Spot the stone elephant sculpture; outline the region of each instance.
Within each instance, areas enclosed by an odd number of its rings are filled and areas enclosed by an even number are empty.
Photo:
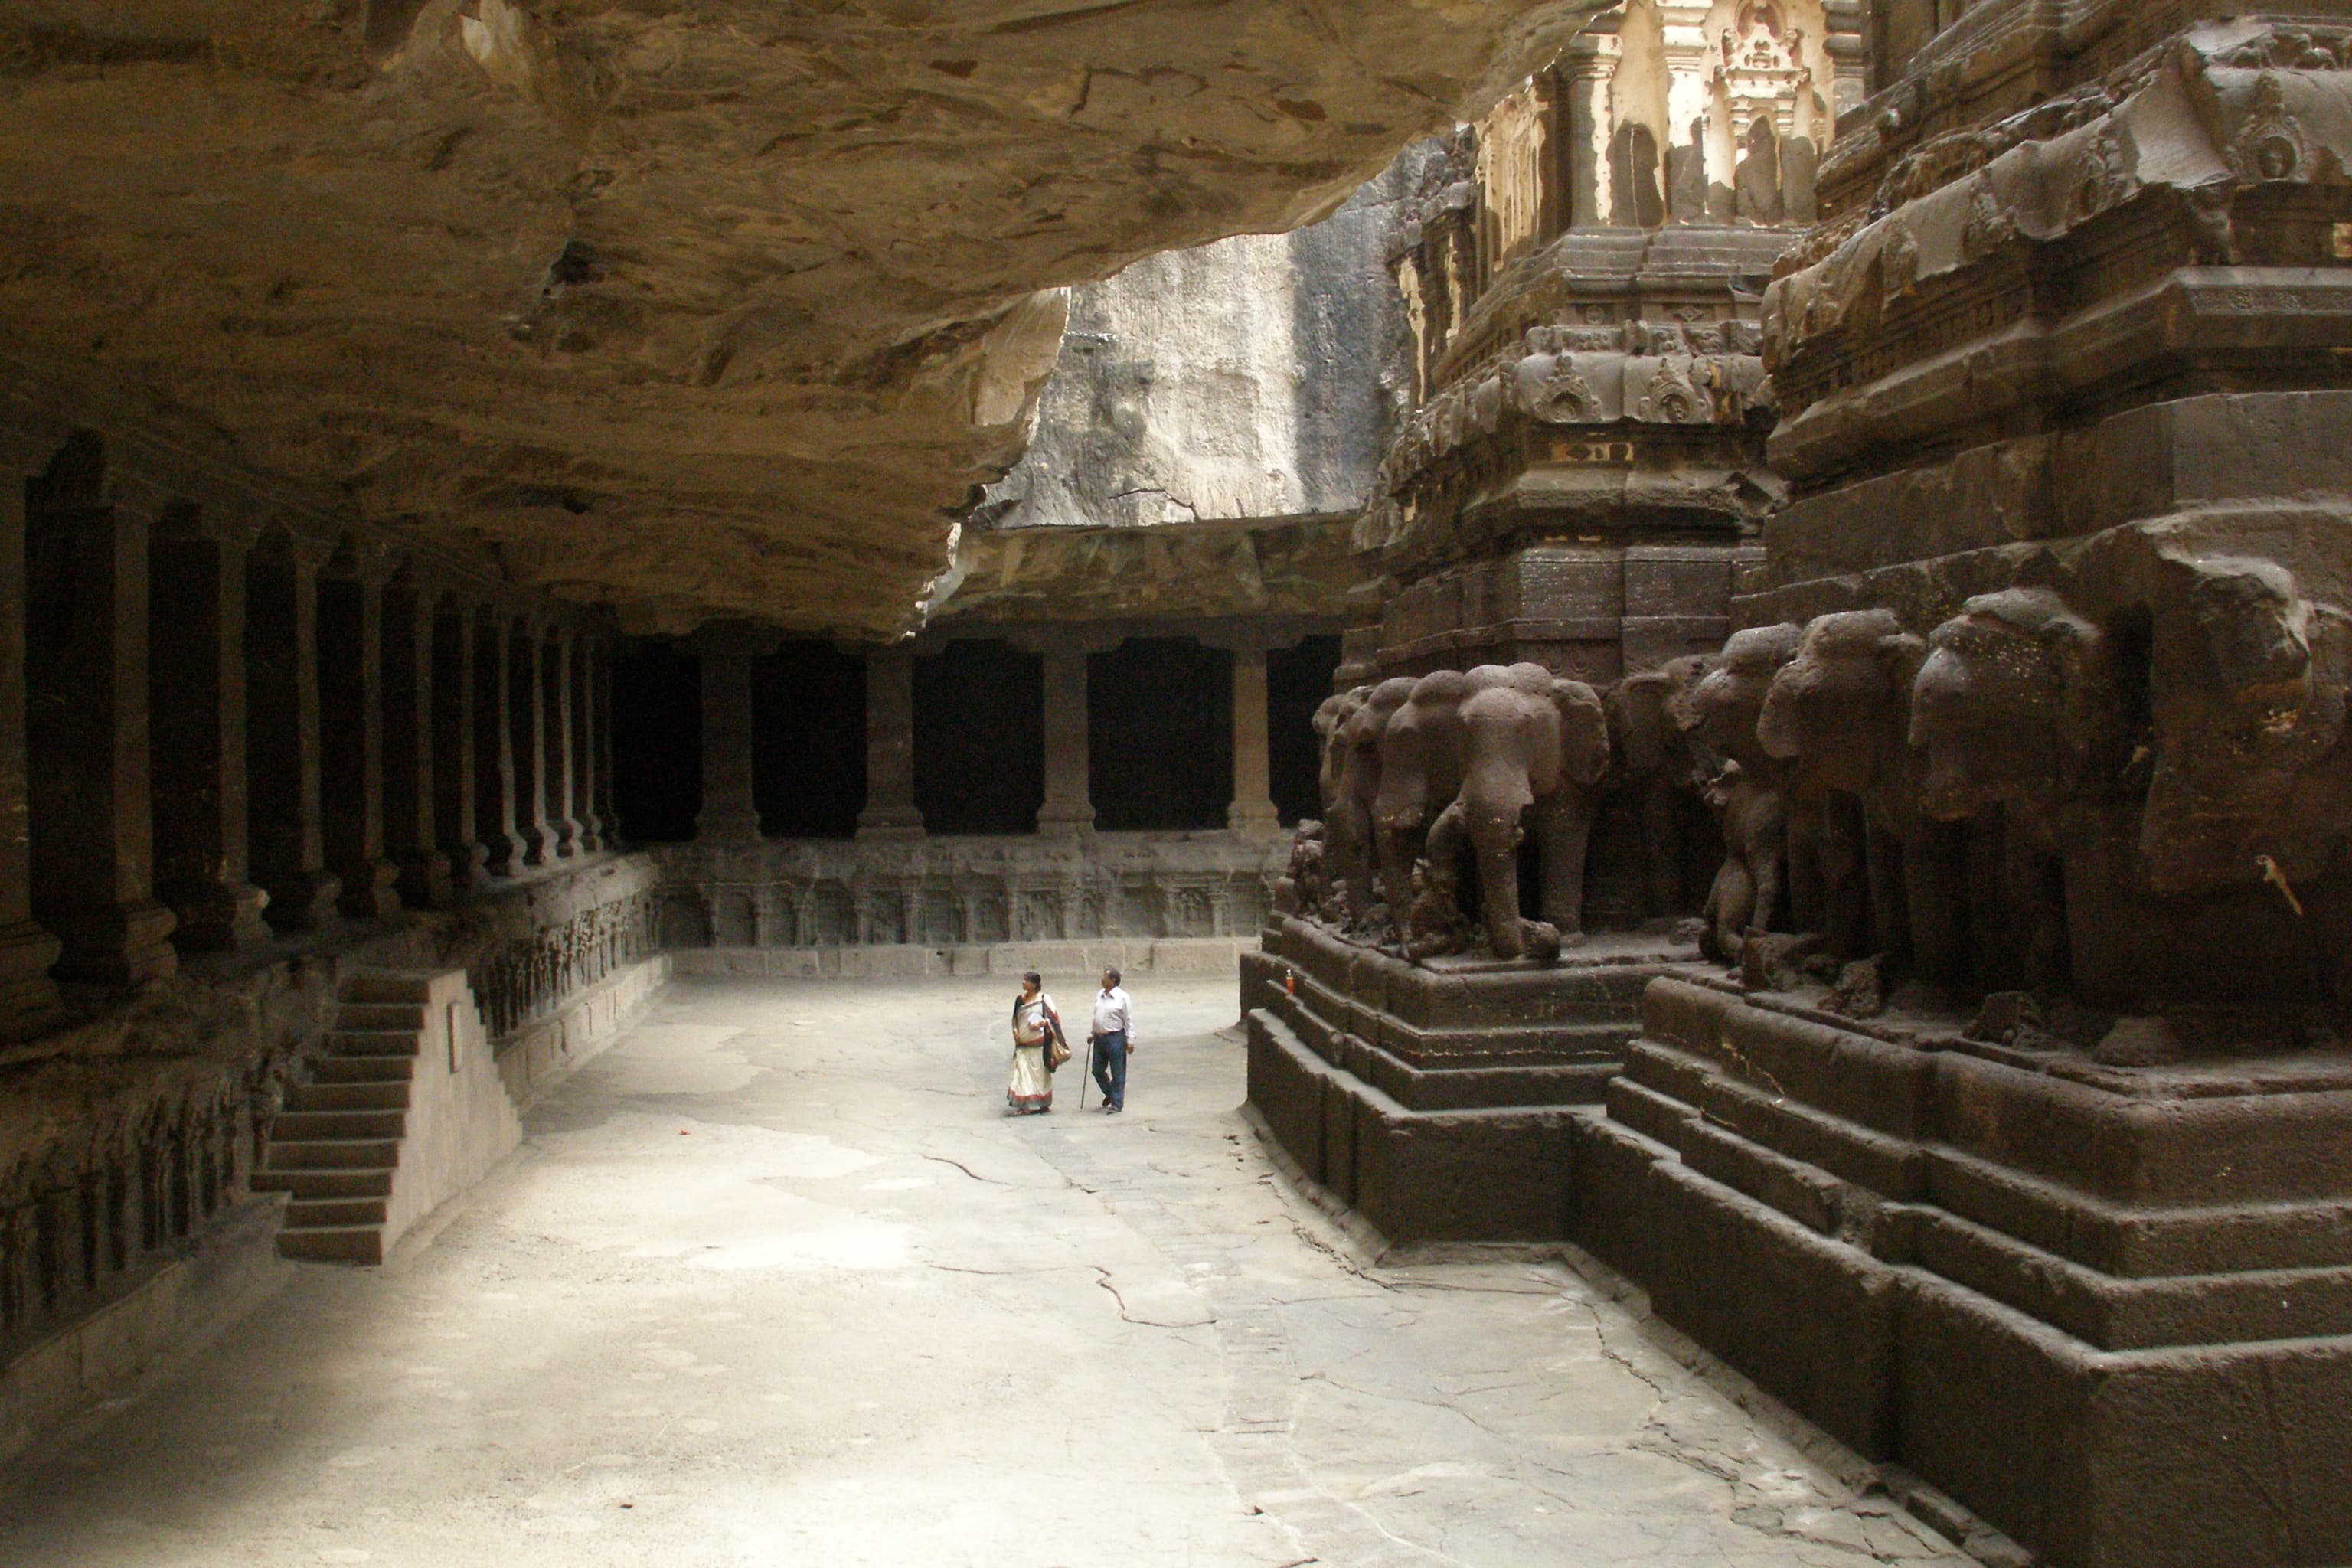
[[[1610,735],[1612,773],[1623,794],[1635,804],[1641,822],[1647,905],[1652,915],[1665,917],[1686,911],[1690,903],[1684,886],[1685,802],[1700,796],[1699,765],[1678,714],[1686,710],[1687,695],[1713,667],[1713,657],[1693,655],[1672,659],[1656,669],[1638,672],[1621,680],[1602,700]]]
[[[1374,925],[1381,889],[1375,879],[1377,840],[1373,817],[1381,779],[1381,745],[1388,721],[1411,695],[1416,682],[1397,677],[1365,689],[1362,700],[1335,721],[1330,765],[1331,785],[1326,799],[1327,854],[1332,858],[1331,879],[1345,894],[1345,926],[1358,931]],[[1403,904],[1391,905],[1391,919],[1402,926]]]
[[[1757,722],[1772,683],[1801,646],[1801,627],[1784,623],[1737,632],[1675,707],[1675,714],[1706,794],[1723,827],[1727,853],[1706,901],[1703,945],[1712,956],[1736,963],[1748,932],[1768,930],[1780,914],[1789,857],[1788,835],[1790,765],[1767,754],[1757,737]]]
[[[1470,691],[1465,671],[1439,670],[1412,681],[1403,698],[1387,715],[1378,736],[1378,786],[1371,809],[1372,834],[1377,847],[1381,889],[1402,933],[1406,911],[1413,902],[1413,868],[1423,855],[1429,828],[1460,787],[1463,764],[1462,703]]]
[[[1458,868],[1465,854],[1476,863],[1484,933],[1496,957],[1556,956],[1560,939],[1580,932],[1584,853],[1601,782],[1610,757],[1607,721],[1598,696],[1581,682],[1561,679],[1537,664],[1436,673],[1416,683],[1412,698],[1391,717],[1382,749],[1382,792],[1376,817],[1382,838],[1384,876],[1403,861],[1396,908],[1411,908],[1416,876],[1426,915],[1407,941],[1416,957],[1441,950],[1456,928],[1445,907],[1459,908]],[[1536,837],[1541,881],[1537,921],[1521,918],[1517,848],[1530,832]],[[1437,804],[1417,845],[1412,841],[1417,815]]]
[[[2153,769],[2140,832],[2139,856],[2153,891],[2162,894],[2270,882],[2294,885],[2352,869],[2352,724],[2347,722],[2347,684],[2352,684],[2352,615],[2305,597],[2293,574],[2275,562],[2258,558],[2202,556],[2177,547],[2158,552],[2149,585],[2149,700],[2153,729]]]
[[[1913,687],[1908,741],[1925,763],[1917,805],[1927,816],[1952,822],[1999,810],[2003,816],[2003,875],[2009,898],[2020,915],[2023,981],[2036,990],[2063,983],[2070,972],[2062,847],[2063,814],[2113,786],[2129,763],[2132,750],[2107,637],[2051,589],[2033,587],[2005,590],[1968,599],[1960,615],[1936,627]]]
[[[1771,917],[1786,847],[1787,801],[1783,790],[1755,778],[1737,762],[1727,762],[1705,787],[1705,797],[1721,822],[1727,851],[1702,909],[1701,951],[1706,956],[1735,964],[1741,960],[1748,935],[1762,932]]]
[[[1597,695],[1582,682],[1558,678],[1539,665],[1523,664],[1473,670],[1463,709],[1464,774],[1459,792],[1432,828],[1428,856],[1433,866],[1454,861],[1454,833],[1467,841],[1479,867],[1482,919],[1490,951],[1497,957],[1556,956],[1560,942],[1580,936],[1584,860],[1599,784],[1609,764],[1606,716]],[[1517,847],[1530,830],[1536,839],[1540,879],[1538,921],[1521,918]]]
[[[1322,807],[1319,858],[1323,898],[1308,903],[1308,911],[1335,915],[1343,925],[1351,918],[1347,906],[1351,856],[1369,865],[1369,843],[1365,838],[1348,837],[1352,822],[1341,824],[1345,755],[1343,734],[1346,724],[1363,705],[1371,689],[1367,684],[1327,698],[1318,706],[1311,721],[1318,747],[1318,795]]]
[[[1797,765],[1792,787],[1807,799],[1844,795],[1860,802],[1873,944],[1897,963],[1910,963],[1929,982],[1949,984],[1961,980],[1968,966],[1959,913],[1964,906],[1965,880],[1953,833],[1920,811],[1925,759],[1910,746],[1910,702],[1916,677],[1927,657],[1926,640],[1907,632],[1891,610],[1874,609],[1829,614],[1809,623],[1798,653],[1775,676],[1758,720],[1757,738],[1768,755]]]

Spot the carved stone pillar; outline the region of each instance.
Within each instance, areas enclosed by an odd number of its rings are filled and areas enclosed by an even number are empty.
[[[580,825],[580,847],[583,853],[595,854],[604,847],[604,802],[598,791],[598,762],[602,722],[598,685],[603,637],[592,635],[574,638],[572,648],[573,685],[574,739],[572,770],[575,784],[574,815]]]
[[[58,997],[48,972],[60,952],[60,943],[32,918],[25,667],[26,579],[25,486],[15,475],[0,476],[0,1037],[26,1036],[55,1021]]]
[[[593,665],[597,711],[594,750],[591,758],[594,777],[593,794],[598,804],[602,837],[605,847],[615,847],[620,839],[620,824],[614,806],[613,785],[614,679],[613,661],[616,650],[609,638],[598,641]]]
[[[398,870],[383,854],[383,681],[382,658],[383,577],[379,563],[347,560],[320,580],[317,641],[323,823],[327,862],[342,883],[338,907],[349,918],[391,920],[400,911],[394,884]]]
[[[1271,799],[1268,742],[1266,651],[1253,645],[1236,647],[1234,654],[1232,713],[1234,796],[1228,811],[1228,827],[1234,832],[1255,837],[1271,837],[1279,830],[1278,812]]]
[[[914,725],[913,695],[914,655],[911,647],[903,645],[866,653],[867,793],[866,805],[859,816],[856,837],[862,839],[908,839],[924,836],[924,822],[914,802]]]
[[[751,642],[730,628],[710,628],[698,639],[701,660],[703,755],[703,802],[696,823],[698,842],[748,844],[758,840],[761,833],[753,794],[751,669],[754,650]]]
[[[509,714],[514,788],[514,829],[521,845],[523,864],[533,867],[549,865],[556,858],[555,836],[548,813],[548,705],[542,668],[543,646],[540,628],[528,617],[513,626],[508,646]]]
[[[249,881],[246,603],[248,538],[207,525],[191,507],[166,514],[152,541],[151,633],[149,683],[156,891],[176,916],[175,945],[184,951],[225,951],[257,947],[269,941],[262,891]]]
[[[148,528],[143,519],[103,502],[103,453],[95,437],[76,437],[27,492],[27,668],[33,911],[64,945],[55,971],[60,978],[130,986],[168,976],[177,965],[169,939],[174,918],[152,897],[148,713]]]
[[[312,931],[332,919],[341,883],[327,871],[320,804],[320,712],[317,657],[317,574],[326,552],[309,542],[277,537],[257,547],[248,558],[247,592],[247,776],[249,855],[253,879],[269,895],[264,916],[275,930],[286,933]]]
[[[1083,643],[1073,640],[1046,647],[1043,652],[1045,795],[1036,821],[1039,834],[1066,836],[1091,833],[1096,816],[1090,799],[1088,738],[1087,650]]]
[[[1559,117],[1562,130],[1559,161],[1568,186],[1567,218],[1572,228],[1595,228],[1609,222],[1612,207],[1609,153],[1612,131],[1612,91],[1616,62],[1614,38],[1588,34],[1576,39],[1556,68],[1560,80]]]
[[[453,888],[469,888],[481,884],[488,852],[478,833],[477,815],[475,610],[471,605],[446,596],[438,601],[432,637],[433,680],[431,706],[434,817],[435,833]]]
[[[475,761],[477,824],[484,851],[482,865],[490,875],[511,878],[524,864],[524,845],[517,830],[517,772],[511,710],[514,695],[510,679],[513,626],[508,613],[491,605],[477,614],[475,634]]]
[[[548,816],[555,858],[575,858],[581,852],[582,827],[577,813],[575,759],[577,749],[577,705],[574,682],[573,634],[567,626],[551,626],[541,645]]]
[[[448,907],[453,896],[451,867],[436,829],[436,647],[438,593],[410,579],[394,582],[385,592],[383,636],[383,849],[397,869],[397,889],[404,902],[416,909]]]

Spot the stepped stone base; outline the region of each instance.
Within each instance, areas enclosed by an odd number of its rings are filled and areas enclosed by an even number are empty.
[[[1302,1168],[1392,1241],[1562,1239],[1568,1233],[1571,1192],[1570,1108],[1598,1101],[1635,1032],[1642,988],[1661,973],[1696,973],[1696,952],[1654,936],[1601,935],[1552,966],[1453,958],[1418,964],[1349,941],[1311,921],[1286,916],[1267,926],[1262,952],[1243,958],[1243,1001],[1249,1037],[1249,1100],[1273,1138]]]
[[[1645,995],[1642,1033],[1601,1108],[1573,1111],[1575,1240],[1648,1288],[1654,1310],[1866,1457],[1899,1462],[2064,1568],[2315,1565],[2352,1562],[2352,1065],[2336,1050],[2146,1068],[2102,1068],[2076,1049],[1985,1046],[1935,1030],[1849,1025],[1780,996],[1744,997],[1727,984],[1659,982]]]

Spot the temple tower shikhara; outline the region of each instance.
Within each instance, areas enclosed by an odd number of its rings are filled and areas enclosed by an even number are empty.
[[[2341,458],[2352,431],[2352,5],[2329,0],[2248,16],[2217,3],[1878,0],[1864,7],[1626,5],[1454,144],[1399,252],[1417,337],[1415,406],[1356,539],[1375,571],[1321,727],[1327,822],[1302,837],[1264,957],[1245,963],[1254,1107],[1307,1171],[1396,1238],[1570,1237],[1643,1285],[1657,1312],[1870,1458],[1989,1560],[2141,1568],[2339,1563],[2352,1556],[2352,547]],[[1706,889],[1696,952],[1659,925]]]

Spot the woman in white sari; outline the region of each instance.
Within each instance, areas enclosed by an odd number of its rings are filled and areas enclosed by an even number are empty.
[[[1012,1018],[1014,1047],[1007,1095],[1008,1109],[1014,1114],[1050,1111],[1052,1102],[1052,1069],[1048,1053],[1058,1033],[1058,1018],[1049,996],[1042,991],[1042,978],[1036,972],[1024,973],[1022,992],[1013,1004]]]

